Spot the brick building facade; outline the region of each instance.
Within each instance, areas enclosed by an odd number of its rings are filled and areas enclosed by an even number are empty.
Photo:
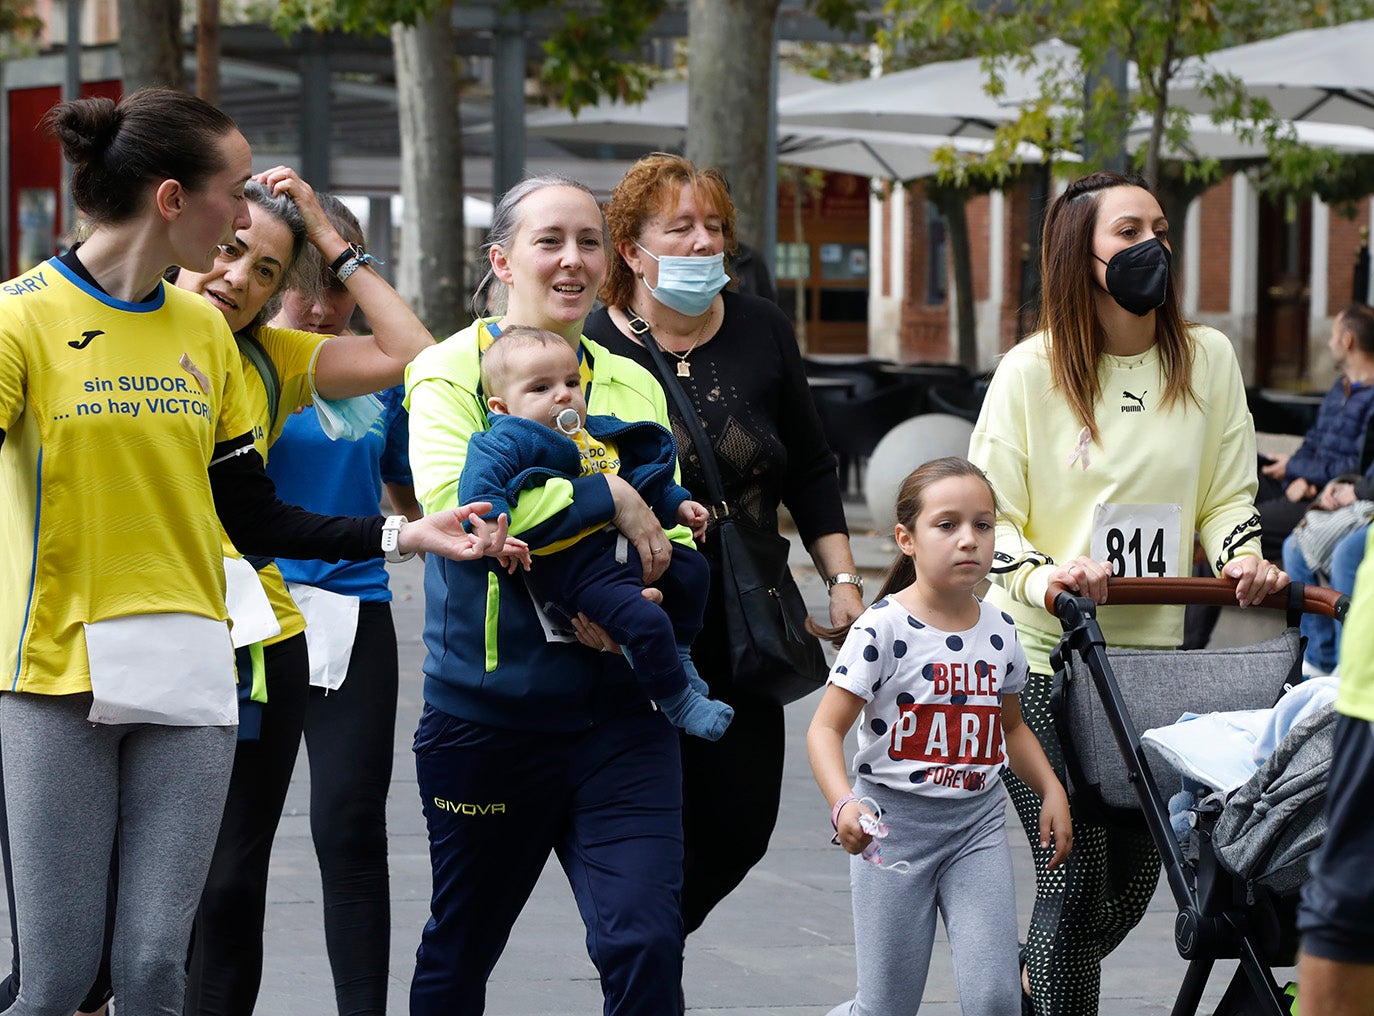
[[[1369,233],[1374,209],[1367,197],[1351,209],[1335,210],[1316,200],[1265,203],[1242,175],[1223,180],[1194,201],[1183,224],[1172,224],[1172,239],[1187,318],[1218,327],[1233,339],[1248,381],[1260,385],[1317,390],[1329,386],[1333,374],[1326,346],[1332,316],[1355,296],[1355,264]],[[887,188],[873,201],[871,247],[875,271],[870,301],[870,353],[906,361],[953,360],[956,343],[951,315],[955,297],[944,228],[920,181],[903,188]],[[991,367],[998,354],[1034,327],[1034,310],[1023,308],[1023,275],[1029,250],[1030,186],[1022,183],[1006,191],[973,198],[967,207],[980,366]],[[931,285],[933,259],[945,265],[946,289]]]

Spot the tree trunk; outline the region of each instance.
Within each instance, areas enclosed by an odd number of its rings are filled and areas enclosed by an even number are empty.
[[[927,189],[929,198],[946,218],[956,294],[956,313],[958,362],[974,371],[978,370],[978,356],[974,309],[973,278],[966,204],[968,196],[967,190],[959,188],[943,188],[932,186]]]
[[[689,7],[689,110],[685,155],[699,166],[716,166],[726,175],[736,209],[738,238],[763,254],[766,208],[774,196],[768,193],[766,174],[767,146],[775,144],[768,131],[774,25],[780,0],[691,0]]]
[[[118,0],[119,28],[118,48],[121,61],[123,91],[127,94],[143,87],[164,86],[179,89],[184,88],[180,23],[181,7],[179,0]]]
[[[218,106],[220,99],[220,69],[221,47],[219,0],[198,0],[198,9],[196,39],[197,74],[196,79],[196,92],[203,99]]]
[[[1168,100],[1170,78],[1173,71],[1176,37],[1171,33],[1165,41],[1163,57],[1150,83],[1150,90],[1156,100],[1152,115],[1143,175],[1151,188],[1157,187],[1160,182],[1163,138]],[[1168,10],[1169,23],[1176,23],[1180,15],[1178,0],[1172,0]]]
[[[398,113],[400,125],[400,184],[404,203],[397,289],[428,328],[439,338],[448,335],[469,319],[464,310],[463,188],[458,106],[458,74],[451,25],[451,0],[441,4],[434,16],[411,27],[392,25],[392,35],[396,66]]]
[[[1181,280],[1184,261],[1184,239],[1187,213],[1193,201],[1199,198],[1212,184],[1200,179],[1186,180],[1183,165],[1175,162],[1163,162],[1160,168],[1160,178],[1154,189],[1169,225],[1171,252],[1171,272],[1175,280]],[[1245,165],[1223,163],[1222,173],[1227,175],[1245,170]]]

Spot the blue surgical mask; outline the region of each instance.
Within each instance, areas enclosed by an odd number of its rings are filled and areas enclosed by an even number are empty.
[[[706,256],[689,256],[655,255],[640,244],[635,245],[658,263],[658,287],[648,287],[653,297],[665,306],[689,317],[696,317],[706,312],[714,298],[730,280],[725,269],[723,253]]]
[[[373,395],[368,395],[338,400],[326,400],[316,395],[314,401],[318,421],[322,431],[331,440],[356,441],[366,436],[385,411],[383,403]]]

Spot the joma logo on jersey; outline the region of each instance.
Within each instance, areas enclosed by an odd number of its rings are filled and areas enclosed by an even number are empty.
[[[435,797],[434,804],[441,811],[470,816],[498,814],[506,814],[506,803],[497,802],[485,804],[476,804],[464,802],[455,802]]]
[[[1144,407],[1143,400],[1148,391],[1143,392],[1138,396],[1128,391],[1123,390],[1122,394],[1124,398],[1133,400],[1136,404],[1134,405],[1122,405],[1119,409],[1124,413],[1138,413],[1144,411]]]
[[[87,330],[82,332],[82,339],[78,340],[69,340],[68,345],[74,349],[80,350],[85,348],[95,337],[105,334],[103,330],[95,329],[97,330]]]

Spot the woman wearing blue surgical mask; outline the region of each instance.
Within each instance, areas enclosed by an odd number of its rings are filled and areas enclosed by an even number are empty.
[[[831,623],[848,624],[864,609],[848,539],[835,464],[813,405],[792,327],[774,303],[729,291],[724,258],[736,251],[735,212],[723,177],[681,158],[659,153],[637,161],[614,191],[605,211],[615,253],[601,298],[608,306],[587,319],[585,333],[614,352],[631,357],[659,376],[641,338],[648,328],[702,421],[720,468],[726,501],[741,520],[776,533],[778,503],[785,502],[822,578],[830,584]],[[704,629],[693,645],[692,656],[713,694],[735,707],[735,720],[720,742],[683,738],[685,865],[682,905],[685,928],[690,934],[764,854],[776,818],[783,761],[783,714],[779,704],[733,687],[719,582],[718,547],[709,534],[702,548],[714,570]],[[683,484],[701,498],[706,490],[700,460],[670,398],[668,402],[680,451]],[[726,785],[733,799],[748,803],[751,821],[720,836],[720,791]]]
[[[1024,716],[1063,782],[1063,750],[1050,713],[1051,651],[1060,637],[1059,624],[1044,608],[1045,591],[1055,581],[1106,604],[1108,576],[1191,575],[1195,532],[1214,569],[1237,582],[1237,601],[1249,606],[1287,583],[1287,577],[1261,557],[1259,519],[1255,511],[1255,437],[1239,366],[1228,338],[1213,329],[1183,321],[1171,271],[1168,226],[1159,203],[1138,176],[1097,172],[1072,183],[1048,210],[1042,247],[1043,300],[1040,331],[1006,353],[995,373],[970,445],[969,458],[987,471],[1000,505],[990,599],[1013,617],[1032,672],[1020,700]],[[1023,1011],[1043,1016],[1090,1016],[1098,1011],[1100,963],[1142,917],[1155,888],[1161,864],[1148,834],[1139,822],[1114,822],[1077,796],[1073,802],[1074,846],[1066,863],[1049,872],[1050,849],[1033,846],[1038,893],[1023,960]],[[1102,628],[1117,645],[1175,648],[1182,639],[1183,607],[1102,607]],[[1033,844],[1039,843],[1040,799],[1010,773],[1007,788]]]

